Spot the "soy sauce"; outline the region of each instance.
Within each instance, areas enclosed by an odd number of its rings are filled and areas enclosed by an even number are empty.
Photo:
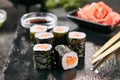
[[[46,20],[46,19],[32,19],[28,21],[33,24],[45,24],[51,22]]]

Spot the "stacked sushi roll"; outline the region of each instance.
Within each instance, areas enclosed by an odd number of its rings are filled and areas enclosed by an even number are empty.
[[[46,43],[53,44],[54,39],[54,35],[52,33],[48,32],[42,32],[40,33],[36,33],[35,35],[36,43],[39,43],[37,44],[42,43]]]
[[[76,52],[70,50],[67,46],[63,45],[59,45],[55,47],[55,49],[58,53],[60,62],[59,60],[60,63],[61,61],[61,65],[64,70],[66,70],[71,69],[76,67],[78,63],[78,57]],[[60,64],[59,62],[58,64]]]
[[[69,32],[68,37],[68,41],[69,47],[75,51],[76,52],[77,52],[79,57],[83,55],[82,54],[86,53],[85,52],[85,46],[86,38],[86,34],[82,32],[77,32],[73,31],[75,32]]]
[[[33,57],[34,69],[51,69],[52,67],[53,59],[52,54],[53,56],[52,51],[52,45],[50,44],[36,44],[35,46],[34,44],[33,50],[34,54],[33,52]]]
[[[84,65],[84,61],[85,51],[85,46],[86,38],[86,34],[82,32],[79,32],[75,31],[73,32],[69,32],[68,37],[68,46],[73,50],[76,52],[77,52],[79,60],[79,65]]]
[[[30,38],[32,43],[35,44],[35,36],[34,38],[35,33],[42,32],[46,32],[47,31],[47,27],[42,25],[34,25],[30,27]]]
[[[61,44],[66,44],[67,40],[66,42],[69,30],[69,27],[63,26],[59,26],[61,27],[54,27],[53,29],[53,33],[55,37],[55,43],[56,45]]]

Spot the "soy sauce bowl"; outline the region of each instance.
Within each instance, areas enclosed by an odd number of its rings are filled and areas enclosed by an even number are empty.
[[[20,20],[21,22],[22,27],[29,29],[31,26],[36,25],[42,25],[47,26],[48,29],[51,29],[57,25],[57,22],[58,20],[56,15],[52,13],[42,12],[29,12],[31,13],[27,13],[22,16]]]

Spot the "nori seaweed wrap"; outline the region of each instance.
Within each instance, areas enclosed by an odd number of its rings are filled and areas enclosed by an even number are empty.
[[[86,38],[86,34],[82,32],[72,31],[74,32],[69,32],[68,37],[68,46],[78,54],[79,62],[79,66],[80,64],[82,68],[82,64],[84,67],[84,63],[85,51],[85,46]]]
[[[69,30],[69,27],[64,26],[60,26],[58,27],[54,27],[53,29],[53,33],[55,37],[55,45],[64,44],[68,43],[67,42],[67,38]]]
[[[55,49],[58,53],[59,59],[60,61],[58,62],[62,62],[61,63],[62,68],[65,70],[71,69],[76,67],[78,63],[78,58],[77,53],[69,49],[67,46],[63,45],[59,45],[55,47]],[[60,63],[57,63],[59,64],[60,64]]]
[[[53,56],[52,45],[50,44],[36,44],[33,48],[33,57],[34,69],[51,69],[53,65],[53,61],[54,57]]]
[[[41,33],[36,33],[35,36],[36,42],[37,44],[42,43],[46,43],[53,44],[54,39],[54,35],[52,33],[48,32],[39,32]]]
[[[51,65],[47,64],[43,64],[45,65],[38,63],[40,62],[33,61],[34,67],[34,69],[39,70],[47,69],[51,69],[52,68]]]
[[[42,25],[34,25],[30,27],[30,38],[32,43],[35,44],[36,43],[35,40],[35,35],[34,37],[35,33],[42,32],[46,32],[47,31],[47,27]]]

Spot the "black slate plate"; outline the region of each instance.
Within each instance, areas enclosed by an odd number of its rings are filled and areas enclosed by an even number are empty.
[[[109,34],[113,32],[115,29],[116,31],[116,27],[117,28],[120,26],[115,26],[113,27],[108,25],[104,25],[99,23],[97,23],[90,21],[79,18],[75,16],[77,11],[78,10],[74,10],[70,12],[70,13],[66,16],[78,25],[78,26],[84,28],[89,29],[93,31],[94,31],[105,34]]]
[[[70,70],[64,71],[61,69],[55,69],[57,68],[50,70],[35,70],[33,67],[32,51],[28,34],[29,33],[28,29],[23,28],[20,26],[19,25],[16,33],[16,36],[13,43],[10,54],[8,61],[8,63],[6,65],[7,68],[4,73],[5,75],[5,80],[68,80],[69,77],[69,80],[71,80],[75,77],[76,73],[76,69],[72,69]]]
[[[116,60],[115,57],[113,57],[108,61],[105,63],[103,67],[99,67],[99,73],[94,73],[94,71],[90,71],[91,66],[92,68],[91,62],[91,58],[90,58],[92,54],[93,54],[99,49],[100,45],[103,45],[108,39],[103,35],[93,32],[87,30],[81,29],[79,30],[85,31],[87,34],[86,50],[85,53],[85,67],[82,69],[73,69],[64,71],[61,69],[44,70],[40,70],[38,71],[33,69],[32,54],[32,49],[30,45],[29,34],[29,30],[24,28],[19,25],[18,24],[17,29],[15,34],[15,38],[11,47],[10,54],[5,67],[4,74],[4,80],[74,80],[72,79],[77,80],[115,80],[120,79],[119,72],[120,74],[120,68],[119,70],[120,62],[120,61]],[[58,22],[61,24],[70,24],[67,26],[71,26],[74,27],[73,23],[69,21],[67,21],[67,19],[64,19]],[[66,20],[66,21],[63,22],[63,20]],[[118,62],[115,62],[116,61]]]

